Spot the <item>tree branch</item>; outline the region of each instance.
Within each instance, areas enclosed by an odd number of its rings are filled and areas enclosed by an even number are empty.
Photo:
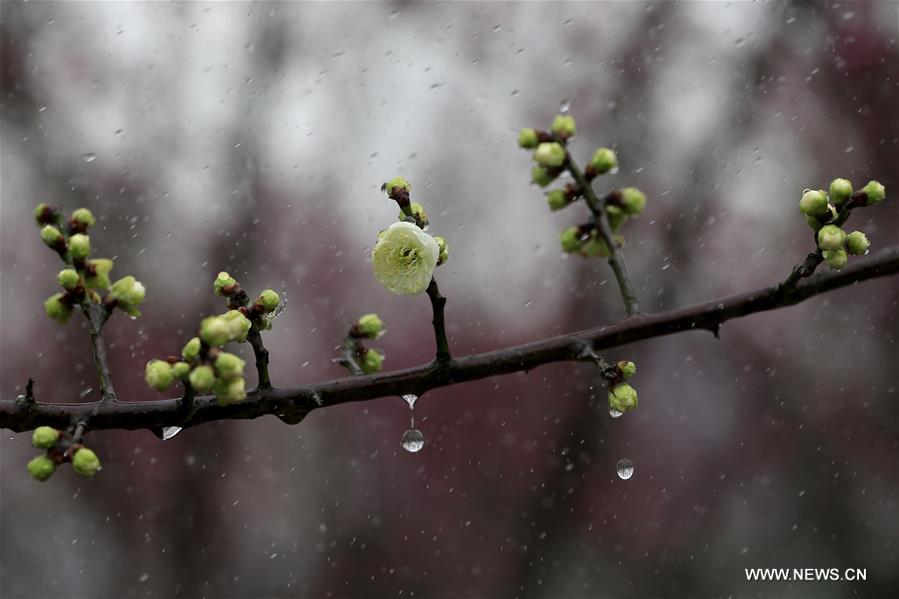
[[[571,156],[566,150],[566,162],[565,166],[577,183],[596,222],[599,234],[609,249],[608,261],[614,273],[624,302],[627,315],[633,315],[639,313],[639,307],[635,291],[621,251],[620,244],[615,240],[613,231],[605,209],[605,200],[596,195],[590,182],[579,169]]]
[[[269,352],[264,346],[261,334],[254,321],[247,335],[247,340],[253,348],[255,359],[255,364],[258,376],[258,389],[264,389],[270,388],[271,384],[268,370],[269,360]]]
[[[140,402],[95,402],[76,404],[51,404],[0,400],[0,427],[25,432],[43,424],[65,429],[72,421],[89,419],[91,430],[160,428],[166,426],[188,427],[220,419],[250,419],[273,413],[286,422],[295,423],[313,409],[349,402],[371,400],[381,397],[411,393],[419,395],[431,389],[534,368],[543,364],[562,361],[594,361],[593,352],[664,335],[700,329],[715,331],[726,321],[755,313],[797,304],[813,296],[862,281],[899,273],[899,246],[893,246],[855,261],[841,271],[821,273],[799,282],[790,290],[774,285],[663,313],[638,315],[612,324],[485,353],[453,359],[443,364],[436,363],[388,373],[349,377],[284,389],[255,390],[242,402],[221,407],[212,396],[196,397],[193,410],[186,415],[180,408],[181,399]]]

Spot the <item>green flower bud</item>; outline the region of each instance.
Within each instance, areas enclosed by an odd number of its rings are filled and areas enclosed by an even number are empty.
[[[145,381],[148,386],[158,391],[163,391],[169,387],[174,379],[173,367],[165,361],[155,359],[148,362],[145,368]]]
[[[355,328],[361,338],[375,339],[382,335],[385,330],[385,326],[382,320],[377,314],[372,313],[361,316],[356,323]]]
[[[199,338],[208,345],[214,347],[219,347],[224,345],[230,340],[232,329],[228,322],[218,316],[206,317],[201,323]]]
[[[42,202],[33,211],[34,218],[38,225],[44,225],[53,222],[55,218],[55,211],[49,204]]]
[[[411,202],[410,207],[411,211],[417,222],[422,228],[426,228],[429,223],[428,218],[423,205],[418,202]],[[406,216],[405,212],[401,211],[398,216],[398,220],[403,221],[405,220]]]
[[[581,247],[580,254],[586,257],[603,257],[605,258],[610,256],[610,250],[607,243],[594,231]]]
[[[142,283],[136,280],[135,277],[129,275],[118,280],[112,284],[109,296],[115,300],[120,308],[131,316],[137,317],[141,313],[135,308],[142,303],[145,297],[145,289]]]
[[[226,405],[244,400],[246,398],[245,381],[242,377],[232,380],[220,380],[216,382],[213,388],[213,392],[217,400],[220,405]]]
[[[190,366],[187,362],[181,361],[177,361],[172,367],[172,372],[175,378],[183,380],[189,376],[190,372]]]
[[[544,168],[540,166],[534,166],[531,172],[532,178],[532,182],[542,187],[545,187],[551,183],[556,177],[556,175],[551,174]]]
[[[806,190],[803,194],[799,204],[801,212],[807,216],[818,218],[825,216],[830,212],[827,197],[822,191],[816,190]]]
[[[623,379],[628,379],[636,374],[636,366],[634,362],[630,361],[620,361],[617,363],[617,367]]]
[[[860,190],[866,194],[866,205],[873,205],[879,203],[885,199],[885,188],[881,183],[872,180],[864,187]]]
[[[27,469],[30,475],[37,480],[43,482],[50,478],[55,471],[56,465],[54,461],[45,455],[39,455],[28,462]]]
[[[196,358],[199,354],[201,347],[201,340],[197,337],[192,337],[182,349],[182,357],[189,362]]]
[[[621,190],[621,198],[624,212],[631,216],[637,216],[641,214],[644,209],[646,202],[646,197],[644,193],[638,189],[633,187],[626,187]]]
[[[566,114],[560,114],[555,117],[550,128],[552,132],[562,139],[567,139],[575,135],[576,131],[576,124],[573,116]]]
[[[213,368],[207,365],[200,365],[193,369],[189,376],[189,381],[192,388],[198,392],[207,392],[212,388],[215,383],[215,374]]]
[[[558,211],[570,204],[566,191],[562,189],[555,189],[547,192],[546,196],[549,207],[552,211]]]
[[[384,358],[383,354],[376,350],[368,348],[360,359],[359,364],[364,374],[372,374],[381,371]]]
[[[538,145],[532,157],[540,166],[553,168],[562,166],[566,159],[565,151],[561,144],[554,142],[545,142]]]
[[[85,285],[90,289],[108,289],[110,285],[109,274],[113,266],[113,261],[108,259],[92,259],[87,261],[87,273],[85,279]]]
[[[852,186],[849,180],[841,178],[837,178],[831,182],[829,188],[830,198],[834,205],[839,206],[847,201],[851,196],[853,192]]]
[[[604,147],[596,150],[591,159],[590,164],[597,174],[603,174],[610,171],[618,166],[617,156],[613,150]]]
[[[846,247],[849,254],[856,255],[865,254],[868,250],[870,243],[865,233],[858,231],[853,231],[847,235],[846,242]]]
[[[245,361],[233,354],[226,352],[222,352],[217,355],[214,365],[216,373],[221,380],[230,381],[243,377]]]
[[[73,470],[78,474],[84,476],[93,476],[100,468],[100,462],[95,452],[85,447],[81,447],[75,452],[72,459]]]
[[[263,312],[272,312],[278,307],[280,300],[279,294],[270,289],[265,289],[256,300],[255,304],[261,308]]]
[[[834,250],[826,250],[822,252],[825,261],[830,268],[834,270],[840,270],[848,263],[848,255],[845,249],[841,248]]]
[[[33,431],[32,440],[32,445],[37,448],[41,448],[46,449],[52,447],[60,437],[60,432],[52,427],[46,426],[39,426]]]
[[[73,259],[78,260],[83,260],[90,254],[90,239],[87,235],[78,233],[71,236],[68,243],[70,254]]]
[[[411,193],[411,184],[409,181],[402,177],[397,176],[392,178],[384,185],[383,190],[387,193],[388,197],[392,197],[397,190],[404,190],[409,193]]]
[[[72,307],[67,301],[63,301],[64,294],[58,293],[53,295],[44,302],[45,311],[49,317],[61,324],[66,324],[72,315]]]
[[[229,328],[230,340],[241,342],[246,341],[248,332],[251,327],[251,322],[239,310],[231,310],[220,317],[228,324]]]
[[[817,233],[818,247],[823,250],[835,250],[842,249],[846,240],[846,233],[841,229],[835,225],[825,225]]]
[[[57,245],[64,242],[64,237],[60,231],[55,226],[49,225],[45,225],[40,232],[41,238],[46,245],[51,248],[56,249]]]
[[[218,274],[213,286],[215,295],[220,296],[229,296],[233,288],[237,285],[237,281],[228,274],[230,273],[223,271]]]
[[[606,205],[606,211],[611,227],[614,232],[617,232],[627,217],[623,210],[617,206],[613,205]]]
[[[72,214],[71,220],[84,230],[95,224],[95,219],[90,210],[82,207],[75,210]]]
[[[805,217],[807,224],[814,230],[812,231],[818,232],[823,226],[821,222],[815,217],[806,215]]]
[[[536,148],[539,142],[538,134],[533,128],[524,128],[519,131],[518,144],[521,148],[528,149]]]
[[[439,252],[438,256],[437,267],[447,262],[450,251],[450,247],[444,238],[440,236],[434,236],[434,239],[437,243]]]
[[[562,248],[565,253],[572,253],[580,251],[583,245],[583,242],[581,238],[580,228],[576,226],[572,226],[562,231],[560,238]]]
[[[77,271],[71,268],[67,268],[58,273],[58,281],[61,286],[68,291],[74,290],[80,284],[80,277],[77,272]]]
[[[609,407],[617,412],[624,413],[636,407],[638,403],[637,393],[633,387],[626,383],[621,383],[616,385],[609,391],[608,396]]]

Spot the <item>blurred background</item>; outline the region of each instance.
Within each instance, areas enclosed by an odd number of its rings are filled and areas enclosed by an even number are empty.
[[[858,186],[877,177],[888,189],[888,201],[854,214],[849,227],[864,229],[876,250],[899,242],[899,60],[897,3],[788,3],[6,3],[2,4],[2,192],[0,393],[11,400],[33,376],[39,402],[91,401],[99,398],[83,318],[60,328],[43,314],[42,300],[55,292],[59,261],[41,242],[30,212],[39,201],[91,209],[100,220],[91,237],[96,255],[116,258],[115,275],[133,274],[149,288],[142,319],[114,318],[107,327],[116,389],[123,401],[161,399],[142,382],[145,361],[179,351],[203,316],[223,311],[210,286],[218,270],[229,270],[252,294],[270,286],[287,296],[287,307],[266,337],[276,387],[344,376],[332,351],[357,316],[378,311],[390,328],[380,343],[389,370],[424,363],[434,354],[428,299],[390,296],[371,276],[370,249],[398,210],[378,189],[392,175],[406,176],[453,256],[438,272],[454,354],[480,352],[605,323],[624,314],[608,264],[560,255],[558,234],[587,217],[582,205],[550,214],[540,190],[529,185],[530,156],[515,146],[519,127],[546,127],[563,103],[578,120],[572,151],[584,163],[599,145],[617,148],[622,169],[597,181],[597,191],[635,184],[650,197],[645,215],[625,225],[627,258],[645,311],[661,311],[780,281],[814,246],[797,204],[803,190],[845,176]],[[147,431],[91,433],[104,470],[88,481],[63,468],[45,485],[29,479],[30,435],[5,432],[0,440],[0,594],[4,597],[655,597],[884,597],[899,594],[898,281],[891,277],[814,298],[803,305],[727,323],[719,341],[702,331],[651,340],[605,352],[606,360],[634,359],[640,407],[611,421],[598,372],[586,365],[557,364],[426,393],[414,410],[427,444],[417,455],[400,448],[410,411],[399,397],[319,410],[294,427],[273,418],[205,424],[162,442]],[[866,568],[866,583],[757,583],[744,578],[748,567]],[[615,464],[624,457],[637,465],[630,481],[617,478]]]

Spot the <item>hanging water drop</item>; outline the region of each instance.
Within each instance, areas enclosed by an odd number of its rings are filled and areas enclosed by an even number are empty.
[[[560,104],[559,108],[559,112],[563,114],[565,114],[569,112],[571,106],[571,102],[567,99],[563,99]]]
[[[617,462],[616,468],[618,476],[623,480],[628,480],[633,476],[635,468],[634,464],[631,460],[627,459],[622,459]]]
[[[618,418],[623,415],[623,412],[617,410],[613,408],[609,408],[609,413],[612,418]]]
[[[421,450],[424,444],[424,438],[422,432],[414,428],[406,431],[404,433],[401,440],[402,446],[405,450],[411,453],[415,453]]]
[[[172,438],[181,432],[182,428],[177,426],[170,426],[168,427],[163,427],[162,432],[162,440],[168,440]]]
[[[414,394],[406,394],[401,397],[408,403],[410,409],[414,409],[414,405],[418,398],[418,396]]]

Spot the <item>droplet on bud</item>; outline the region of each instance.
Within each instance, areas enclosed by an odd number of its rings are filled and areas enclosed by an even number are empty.
[[[623,415],[623,412],[617,410],[613,408],[609,408],[609,413],[612,418],[618,418]]]
[[[627,459],[622,459],[617,462],[616,468],[618,476],[623,480],[628,480],[633,476],[635,468],[634,464],[631,460]]]
[[[407,451],[411,453],[415,453],[421,450],[424,445],[424,438],[422,432],[416,429],[410,429],[405,431],[401,439],[402,447]]]

